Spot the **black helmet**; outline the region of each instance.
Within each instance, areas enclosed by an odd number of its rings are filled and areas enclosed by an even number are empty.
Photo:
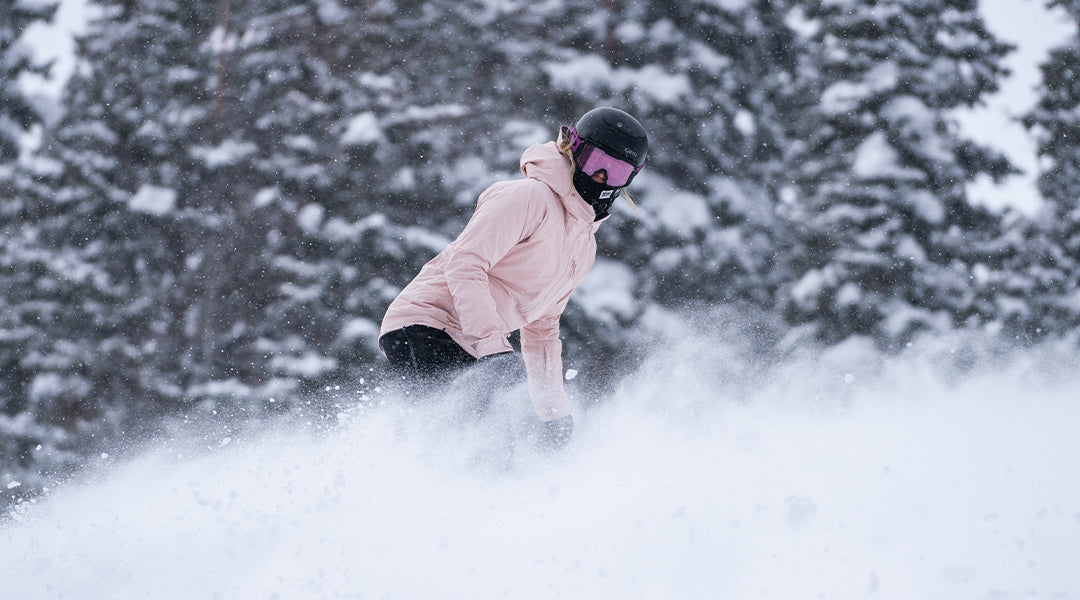
[[[600,148],[614,157],[640,168],[644,163],[648,150],[648,141],[646,131],[636,119],[624,111],[610,107],[600,107],[587,112],[577,122],[574,131],[580,140]]]

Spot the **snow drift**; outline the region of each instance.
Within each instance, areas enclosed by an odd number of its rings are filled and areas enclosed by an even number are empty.
[[[432,405],[408,406],[388,393],[374,407],[346,409],[348,419],[331,430],[278,423],[252,435],[216,438],[206,433],[170,441],[138,459],[101,469],[92,480],[62,488],[37,504],[22,507],[0,526],[0,595],[7,599],[228,598],[727,598],[1080,599],[1080,465],[1078,372],[1068,350],[1040,349],[1019,356],[973,350],[943,339],[889,359],[858,343],[765,365],[734,346],[681,335],[624,380],[614,397],[579,416],[577,437],[565,453],[551,459],[538,456],[511,434],[517,408],[495,410],[482,420],[459,421],[453,397]]]

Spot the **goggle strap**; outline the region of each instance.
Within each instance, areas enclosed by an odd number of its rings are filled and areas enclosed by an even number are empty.
[[[579,148],[583,142],[577,133],[576,127],[570,129],[570,133],[571,149],[576,156]]]

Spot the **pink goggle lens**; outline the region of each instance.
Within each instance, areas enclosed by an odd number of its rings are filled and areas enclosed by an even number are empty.
[[[634,166],[619,159],[612,157],[600,149],[585,143],[577,159],[582,170],[586,175],[593,176],[599,171],[605,171],[607,178],[605,184],[614,187],[622,187],[628,184],[637,170]]]
[[[607,174],[606,185],[614,187],[622,187],[627,185],[641,168],[611,156],[602,150],[582,140],[577,135],[574,129],[571,134],[576,161],[583,172],[590,177],[602,170]]]

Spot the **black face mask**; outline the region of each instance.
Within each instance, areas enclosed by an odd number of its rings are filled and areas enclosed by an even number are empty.
[[[610,208],[622,189],[613,187],[594,181],[591,176],[586,175],[579,169],[575,169],[573,177],[573,185],[581,197],[594,208],[596,221],[608,216]]]

